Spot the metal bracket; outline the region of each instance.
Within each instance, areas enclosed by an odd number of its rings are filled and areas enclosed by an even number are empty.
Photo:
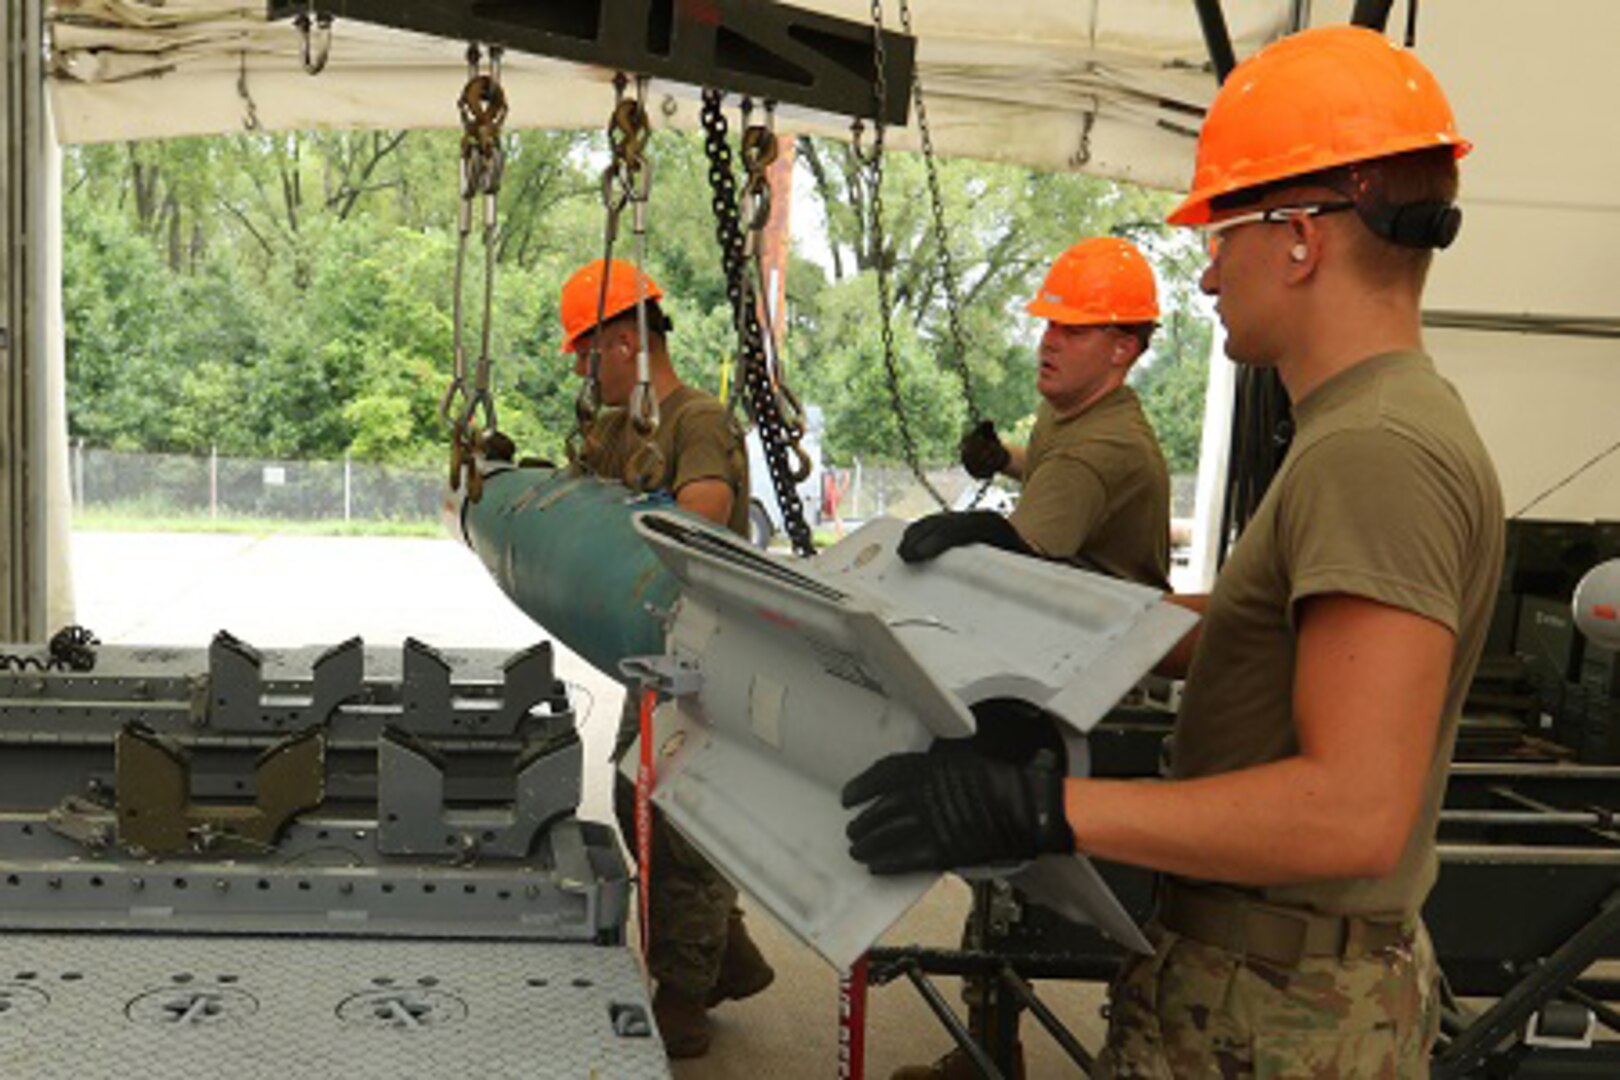
[[[133,852],[155,855],[202,852],[221,854],[261,854],[272,849],[282,830],[295,815],[319,806],[325,797],[325,734],[318,728],[308,728],[270,747],[258,759],[255,770],[257,798],[253,805],[201,805],[190,802],[191,755],[184,747],[140,724],[128,724],[120,731],[115,747],[118,835],[120,845]]]
[[[306,728],[323,723],[344,702],[361,694],[364,688],[364,652],[362,640],[356,636],[329,649],[314,662],[312,675],[313,687],[310,695],[265,695],[262,684],[262,657],[259,651],[225,631],[217,633],[209,648],[209,706],[206,723],[219,731],[258,732]]]
[[[109,808],[81,796],[69,795],[57,806],[51,809],[47,816],[47,823],[52,831],[92,852],[101,853],[112,845],[114,830],[107,822]]]
[[[522,4],[473,4],[426,0],[409,4],[388,0],[268,0],[266,17],[273,21],[314,13],[461,41],[472,41],[700,87],[711,87],[844,116],[871,118],[875,110],[873,26],[763,0],[529,0]],[[915,39],[886,29],[883,38],[884,80],[889,87],[912,86]],[[884,121],[892,126],[906,124],[911,94],[898,92],[886,95]]]
[[[629,679],[666,697],[678,698],[698,693],[704,684],[701,671],[689,663],[666,654],[626,658],[619,663],[620,671]]]
[[[500,699],[458,699],[453,696],[450,666],[440,652],[412,637],[404,642],[402,692],[403,712],[402,727],[416,735],[507,736],[515,734],[536,706],[553,698],[554,684],[553,649],[547,640],[511,656],[503,666],[503,685]]]
[[[1597,1019],[1591,1009],[1579,1004],[1556,1001],[1549,1003],[1532,1014],[1526,1025],[1523,1040],[1526,1046],[1541,1048],[1586,1050],[1592,1048]]]
[[[391,727],[382,734],[378,747],[378,848],[383,854],[453,856],[469,861],[481,856],[518,859],[529,856],[538,833],[550,822],[577,809],[581,791],[582,747],[572,730],[564,739],[548,739],[531,746],[514,760],[515,793],[511,803],[452,809],[447,794],[448,758],[411,733]]]

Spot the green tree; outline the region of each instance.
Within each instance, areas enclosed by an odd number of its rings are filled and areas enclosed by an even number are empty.
[[[166,368],[172,332],[179,315],[158,250],[113,206],[92,201],[65,206],[63,305],[69,409],[74,433],[101,445],[123,448],[166,448],[164,404],[168,398]]]
[[[439,462],[446,439],[438,408],[451,368],[459,209],[458,132],[287,132],[71,148],[64,158],[64,274],[72,433],[102,444],[153,449],[308,457],[356,456],[385,463]],[[802,183],[826,219],[825,267],[811,258],[823,245],[804,245],[789,265],[785,362],[800,396],[825,408],[831,457],[899,460],[903,440],[889,398],[874,276],[881,266],[893,280],[893,353],[910,428],[925,461],[948,462],[968,413],[951,359],[951,322],[920,158],[888,154],[883,231],[872,229],[870,178],[845,145],[799,139]],[[983,412],[1011,430],[1034,411],[1034,323],[1021,309],[1053,257],[1076,238],[1106,232],[1127,233],[1148,247],[1174,304],[1136,381],[1177,469],[1195,458],[1208,327],[1188,307],[1196,256],[1160,225],[1166,197],[1097,179],[965,161],[941,161],[939,168],[972,386]],[[604,216],[598,177],[607,155],[601,133],[512,133],[502,196],[491,353],[500,421],[526,451],[558,456],[573,422],[573,359],[559,353],[556,305],[561,283],[576,266],[602,253]],[[715,391],[737,346],[710,204],[707,158],[698,136],[658,132],[650,144],[655,181],[648,216],[647,268],[663,285],[676,328],[671,350],[683,379]],[[464,334],[470,362],[477,357],[482,316],[483,238],[476,214],[464,272]],[[636,253],[627,214],[614,254]]]
[[[945,243],[958,275],[956,298],[972,390],[983,413],[1008,431],[1026,423],[1036,405],[1034,349],[1039,326],[1022,311],[1054,257],[1069,245],[1086,236],[1117,234],[1135,239],[1155,263],[1167,300],[1185,301],[1193,287],[1193,263],[1162,220],[1172,201],[1166,195],[1079,174],[1045,174],[1014,166],[955,160],[937,162],[946,226]],[[803,138],[800,156],[826,221],[831,278],[839,282],[886,267],[893,280],[893,320],[912,326],[918,346],[937,368],[953,366],[949,294],[939,262],[940,237],[932,222],[924,162],[914,154],[886,155],[882,235],[873,230],[871,176],[847,145]],[[824,318],[819,308],[820,285],[794,287],[793,352],[818,388],[844,374],[817,371],[823,357],[843,354],[848,324]],[[1190,411],[1201,419],[1201,407],[1171,410],[1154,401],[1167,374],[1185,364],[1201,365],[1195,316],[1185,313],[1173,335],[1163,336],[1142,373],[1149,414],[1169,425]],[[932,420],[965,417],[961,387],[954,375],[922,395],[906,389],[903,399],[919,398],[936,415],[913,422],[925,461],[953,461],[960,430]],[[872,452],[893,461],[901,451],[887,396],[850,398],[843,408],[863,411],[850,427],[895,434],[880,438]],[[1186,398],[1191,375],[1175,381],[1175,393]],[[869,364],[883,363],[881,346],[868,350]],[[870,319],[878,319],[876,289],[870,291]],[[902,383],[909,379],[915,361],[901,367]],[[835,460],[848,451],[847,443],[835,443]],[[1179,445],[1189,440],[1179,427],[1173,436]],[[1196,458],[1196,422],[1190,443]]]

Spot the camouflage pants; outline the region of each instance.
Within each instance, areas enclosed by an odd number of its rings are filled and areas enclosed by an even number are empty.
[[[683,994],[705,997],[718,980],[732,913],[737,905],[737,889],[688,841],[668,823],[656,806],[652,818],[652,871],[650,878],[647,963],[650,974],[659,983]],[[615,812],[628,847],[635,857],[634,785],[616,773]]]
[[[1111,989],[1108,1039],[1094,1076],[1162,1080],[1189,1078],[1400,1078],[1428,1076],[1429,1054],[1438,1030],[1437,969],[1428,935],[1420,926],[1413,944],[1352,960],[1308,958],[1295,967],[1283,967],[1190,940],[1151,922],[1146,930],[1155,947],[1154,955],[1128,959]]]

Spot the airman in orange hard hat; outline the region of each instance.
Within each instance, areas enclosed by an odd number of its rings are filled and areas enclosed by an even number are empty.
[[[1026,311],[1046,321],[1038,356],[1037,388],[1042,398],[1028,445],[1009,445],[1000,439],[991,420],[983,420],[961,440],[961,463],[978,480],[1001,474],[1022,481],[1017,504],[1007,517],[988,509],[937,513],[909,525],[898,550],[907,561],[926,561],[954,547],[978,543],[1052,559],[1159,589],[1169,588],[1170,481],[1163,453],[1126,376],[1146,349],[1160,315],[1154,271],[1139,249],[1125,238],[1101,237],[1079,241],[1057,256]],[[979,1071],[959,1047],[926,1066],[907,1066],[894,1073],[892,1080],[978,1077]],[[1015,1074],[1022,1075],[1022,1046],[1014,1038]],[[965,935],[964,948],[979,946]]]
[[[655,438],[663,471],[651,486],[672,496],[678,506],[746,537],[748,530],[748,463],[742,435],[728,409],[712,396],[683,382],[674,370],[667,343],[672,324],[662,307],[663,291],[650,277],[625,261],[596,261],[579,268],[563,286],[560,303],[564,352],[576,355],[576,374],[587,377],[594,349],[604,411],[595,420],[580,463],[599,476],[617,480],[642,446],[627,411],[636,382],[643,320],[647,331],[648,374],[660,417]],[[647,878],[650,904],[648,969],[657,983],[653,1007],[666,1052],[676,1059],[706,1054],[712,1039],[708,1013],[712,1006],[758,994],[772,982],[775,973],[748,934],[732,884],[654,809],[652,831],[655,869]],[[613,756],[619,761],[638,731],[636,694],[628,695]],[[615,795],[616,812],[627,840],[635,835],[630,785],[619,775]]]
[[[1169,480],[1163,453],[1125,377],[1147,347],[1159,316],[1155,275],[1143,254],[1127,240],[1107,236],[1079,241],[1057,257],[1026,310],[1047,322],[1039,350],[1037,388],[1043,399],[1028,446],[1006,445],[989,419],[981,421],[961,442],[961,460],[969,473],[980,480],[1003,474],[1023,482],[1018,504],[1007,519],[988,510],[937,514],[912,524],[899,550],[911,562],[929,559],[950,548],[978,542],[1043,556],[1161,588],[1169,587]]]
[[[639,340],[638,303],[642,305],[648,331],[649,360],[653,375],[668,367],[664,382],[675,375],[668,362],[667,337],[674,325],[662,310],[663,292],[652,278],[626,261],[614,260],[606,265],[599,259],[576,270],[563,286],[560,305],[564,354],[574,354],[576,375],[590,375],[591,347],[595,342],[602,402],[609,406],[627,406],[637,375],[636,345]]]
[[[889,757],[845,786],[846,805],[871,803],[849,826],[853,856],[885,874],[1079,853],[1160,871],[1148,956],[1132,957],[1114,983],[1100,1076],[1426,1076],[1437,1019],[1437,964],[1419,914],[1437,874],[1435,830],[1461,707],[1484,643],[1501,569],[1504,517],[1495,471],[1463,403],[1424,351],[1420,301],[1432,255],[1457,235],[1457,159],[1468,151],[1437,82],[1416,56],[1364,28],[1311,29],[1270,45],[1235,69],[1215,98],[1200,136],[1192,191],[1170,220],[1204,229],[1212,259],[1201,285],[1216,300],[1233,360],[1276,370],[1293,406],[1293,443],[1208,595],[1172,597],[1203,619],[1158,668],[1186,678],[1167,780],[1137,781],[1062,777],[1045,754],[1015,765],[969,746],[901,762]]]

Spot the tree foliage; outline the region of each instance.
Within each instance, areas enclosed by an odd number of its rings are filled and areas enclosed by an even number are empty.
[[[355,456],[393,464],[436,461],[444,438],[437,410],[452,356],[458,212],[456,134],[447,132],[314,132],[81,147],[68,151],[64,168],[64,290],[71,432],[96,444],[135,449],[295,457]],[[892,357],[910,431],[925,461],[949,461],[967,416],[921,161],[911,154],[887,155],[882,231],[873,230],[871,176],[843,144],[801,138],[784,354],[800,397],[824,406],[833,461],[899,459],[903,439],[888,387],[875,277],[881,266],[892,279]],[[1164,196],[1093,178],[962,161],[939,162],[969,375],[980,409],[1010,430],[1034,410],[1034,323],[1021,309],[1054,255],[1081,236],[1112,232],[1132,236],[1147,247],[1166,281],[1170,315],[1136,378],[1175,469],[1195,461],[1209,329],[1186,302],[1194,285],[1187,246],[1163,230]],[[602,252],[601,138],[592,132],[512,134],[502,197],[491,340],[500,421],[525,450],[556,455],[571,427],[575,378],[559,350],[556,297],[568,272]],[[722,362],[735,348],[700,139],[662,132],[652,142],[655,181],[646,262],[667,293],[677,366],[688,380],[715,390]],[[476,217],[463,281],[464,335],[470,357],[480,350],[484,248]],[[633,254],[627,220],[615,254]]]

